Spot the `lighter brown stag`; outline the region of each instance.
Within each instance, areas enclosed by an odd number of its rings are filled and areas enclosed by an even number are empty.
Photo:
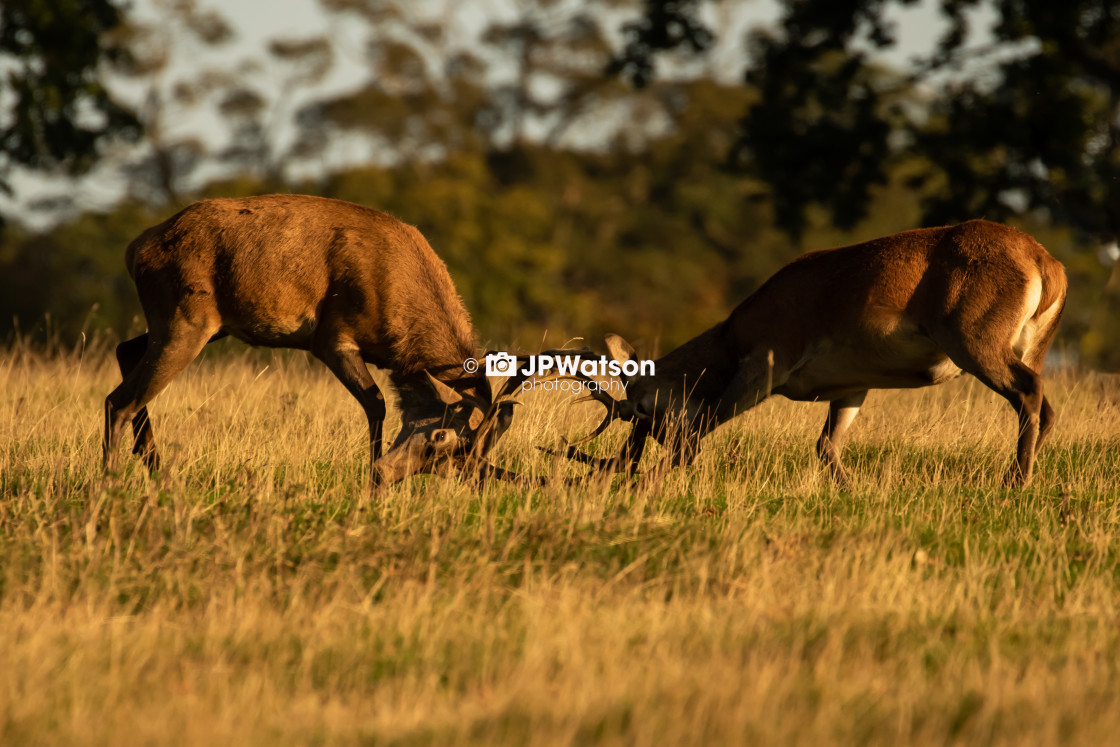
[[[625,399],[617,401],[602,393],[595,395],[609,410],[597,433],[618,417],[635,424],[619,457],[599,460],[570,447],[567,456],[608,469],[635,470],[649,435],[670,446],[667,465],[692,462],[700,439],[717,426],[776,393],[796,401],[829,401],[829,411],[816,451],[837,483],[848,483],[840,452],[844,437],[870,389],[924,387],[970,373],[1010,403],[1018,419],[1017,451],[1005,482],[1015,486],[1029,483],[1037,451],[1054,425],[1055,413],[1043,390],[1042,366],[1066,301],[1067,283],[1063,267],[1032,237],[1011,227],[976,219],[956,226],[913,230],[849,246],[805,253],[782,268],[720,323],[656,361],[656,375],[629,379]],[[609,335],[606,342],[612,358],[623,361],[635,358],[634,349],[619,336]]]
[[[495,395],[484,376],[465,372],[464,360],[476,356],[473,327],[445,266],[418,230],[384,213],[348,202],[302,195],[271,195],[238,199],[216,199],[199,202],[143,233],[127,247],[126,261],[147,321],[148,333],[121,343],[116,351],[123,380],[105,401],[104,465],[111,470],[124,427],[130,421],[135,439],[133,450],[154,471],[160,463],[147,406],[209,343],[229,334],[251,345],[307,350],[324,363],[359,402],[369,422],[371,484],[395,482],[418,472],[470,464],[489,475],[510,476],[482,459],[509,425],[513,404],[506,395],[519,382],[513,381]],[[381,454],[385,400],[365,364],[385,369],[400,398],[402,429],[388,452]]]

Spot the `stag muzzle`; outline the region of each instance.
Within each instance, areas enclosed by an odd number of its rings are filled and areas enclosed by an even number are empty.
[[[429,431],[414,433],[405,439],[399,439],[390,450],[373,464],[372,485],[377,486],[387,486],[419,473],[432,471],[439,463],[452,459],[461,442],[457,432],[450,428],[440,428]]]
[[[505,399],[492,406],[475,429],[461,433],[453,428],[439,428],[432,430],[414,432],[406,437],[399,437],[390,450],[374,464],[372,483],[377,486],[390,485],[417,474],[445,471],[452,472],[481,462],[512,424],[514,407],[520,402]]]

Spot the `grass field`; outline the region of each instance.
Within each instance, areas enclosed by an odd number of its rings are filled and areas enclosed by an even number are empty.
[[[871,393],[845,453],[855,483],[850,493],[832,490],[810,452],[827,406],[771,401],[707,438],[696,467],[676,471],[655,491],[599,482],[534,489],[494,483],[482,491],[441,478],[417,478],[367,500],[366,425],[358,406],[324,368],[301,357],[236,353],[194,364],[151,408],[167,468],[153,481],[122,446],[123,474],[103,479],[100,468],[102,398],[120,381],[108,347],[41,356],[21,347],[0,356],[0,744],[721,744],[1104,744],[1120,733],[1120,380],[1089,374],[1053,375],[1048,389],[1060,417],[1028,490],[1008,492],[1000,484],[1013,450],[1013,416],[1008,405],[970,378],[926,390]],[[564,396],[533,393],[494,457],[498,464],[539,474],[581,474],[581,467],[557,465],[534,449],[586,431],[599,414],[591,404],[572,407]],[[618,425],[590,448],[607,455],[623,437]]]

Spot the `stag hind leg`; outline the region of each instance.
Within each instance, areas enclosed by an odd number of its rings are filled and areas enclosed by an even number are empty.
[[[175,313],[166,329],[150,330],[148,334],[127,341],[118,346],[117,355],[124,381],[105,399],[105,428],[103,442],[103,465],[107,471],[115,468],[117,449],[126,423],[131,422],[135,438],[133,452],[140,455],[150,472],[159,467],[159,457],[146,407],[198,354],[208,342],[221,336],[215,323],[211,323],[205,314],[191,314],[189,309],[181,308]]]
[[[154,433],[146,406],[143,406],[132,419],[132,427],[134,438],[133,454],[140,456],[149,472],[155,472],[159,468],[160,458],[155,445]],[[120,343],[116,349],[116,355],[123,382],[136,369],[148,348],[150,336],[147,333]],[[209,342],[225,337],[225,333],[218,333],[210,338]]]
[[[132,427],[134,438],[133,454],[140,456],[151,473],[159,468],[159,456],[154,444],[154,434],[146,406],[142,407],[132,420]],[[150,336],[147,333],[120,343],[116,349],[116,355],[123,382],[138,365],[148,346]]]
[[[816,453],[824,465],[828,468],[832,480],[843,489],[849,487],[850,481],[841,461],[841,451],[848,429],[858,414],[867,394],[866,390],[830,402],[828,415],[816,446]]]
[[[1008,486],[1021,487],[1030,483],[1038,445],[1042,438],[1042,411],[1048,409],[1047,426],[1048,431],[1052,420],[1052,411],[1043,395],[1042,377],[1019,360],[1008,362],[1008,370],[1003,381],[994,386],[990,382],[984,381],[1008,400],[1017,413],[1019,428],[1015,461],[1004,479]]]
[[[1014,353],[1008,345],[1004,350],[985,351],[975,335],[965,335],[961,345],[951,344],[945,346],[951,360],[961,369],[970,373],[1009,402],[1016,413],[1018,421],[1018,434],[1015,460],[1005,477],[1005,484],[1016,487],[1026,486],[1030,482],[1038,443],[1043,432],[1042,424],[1044,410],[1047,430],[1052,426],[1053,411],[1043,396],[1042,377]]]
[[[1056,312],[1049,315],[1037,331],[1036,338],[1022,357],[1024,363],[1033,371],[1040,376],[1039,381],[1040,392],[1042,388],[1041,373],[1046,355],[1056,334],[1059,322],[1064,306],[1064,299],[1060,306],[1056,306]],[[1047,397],[1043,393],[1039,417],[1039,432],[1035,445],[1035,455],[1040,449],[1042,444],[1052,429],[1056,418],[1056,414]]]
[[[1000,339],[999,327],[983,319],[972,319],[961,325],[959,335],[944,335],[943,346],[955,364],[978,378],[987,386],[1008,400],[1018,417],[1018,433],[1015,459],[1004,479],[1008,486],[1025,487],[1031,480],[1035,458],[1044,440],[1054,426],[1055,411],[1044,394],[1041,368],[1047,351],[1055,335],[1064,304],[1063,298],[1044,311],[1032,320],[1020,320],[1013,332],[1007,334],[1005,343],[992,345],[993,340]]]

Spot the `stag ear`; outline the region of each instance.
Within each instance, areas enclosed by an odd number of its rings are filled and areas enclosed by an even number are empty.
[[[430,372],[425,371],[429,384],[439,399],[446,405],[453,405],[462,401],[462,396],[457,392],[446,384],[435,378]]]
[[[628,342],[619,335],[611,333],[605,336],[605,342],[612,358],[621,363],[636,359],[636,351]]]

